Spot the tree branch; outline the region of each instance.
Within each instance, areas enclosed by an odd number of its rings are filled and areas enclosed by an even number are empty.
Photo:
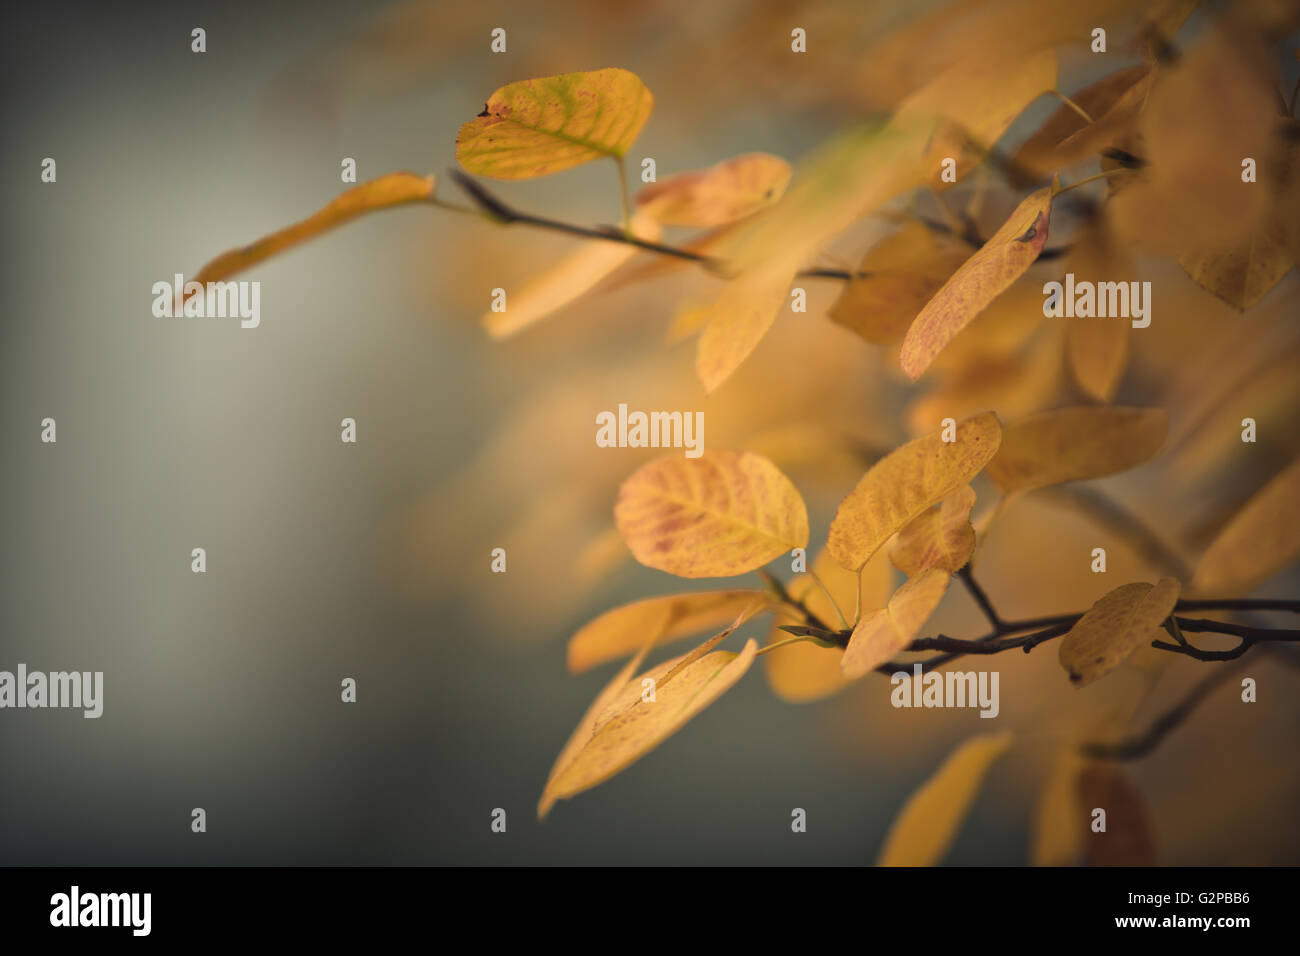
[[[587,227],[525,212],[511,206],[488,190],[478,181],[458,170],[451,169],[448,174],[488,217],[502,225],[523,224],[584,238],[627,244],[648,252],[697,263],[707,271],[721,278],[733,278],[724,260],[691,250],[664,243],[641,239],[624,230],[613,227]],[[820,267],[810,267],[796,272],[796,278],[821,278],[842,281],[872,278],[872,272]],[[947,226],[927,220],[922,220],[929,228],[959,236],[973,243],[973,248],[978,248],[985,241],[976,236],[965,236]],[[1044,250],[1038,256],[1039,261],[1057,258],[1068,252],[1068,245]]]

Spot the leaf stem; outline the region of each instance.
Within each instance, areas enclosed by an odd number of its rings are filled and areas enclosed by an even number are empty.
[[[1079,115],[1087,124],[1092,125],[1094,120],[1082,107],[1069,97],[1056,89],[1049,90],[1049,92],[1067,106]]]
[[[631,237],[631,226],[630,201],[624,159],[621,155],[613,158],[618,170],[622,213],[622,227],[625,237]]]
[[[850,627],[844,615],[828,589],[824,583],[814,570],[810,568],[807,572],[824,594],[834,610],[837,617],[842,627],[846,629]]]
[[[1116,168],[1099,172],[1076,182],[1063,187],[1056,188],[1053,194],[1054,197],[1079,187],[1117,173],[1131,171],[1124,167],[1116,167]]]

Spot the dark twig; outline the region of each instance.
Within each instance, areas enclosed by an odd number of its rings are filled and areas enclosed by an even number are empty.
[[[702,253],[668,244],[642,239],[614,226],[587,227],[518,210],[488,190],[480,182],[458,170],[452,169],[448,174],[488,217],[502,225],[523,224],[584,238],[601,240],[631,245],[648,252],[697,263],[709,272],[722,278],[731,278],[726,261]],[[843,281],[872,278],[871,272],[822,267],[809,267],[796,272],[796,278],[819,278]],[[959,236],[977,249],[984,241],[976,235],[962,235],[950,227],[928,220],[922,220],[929,228]],[[1068,246],[1042,250],[1037,259],[1046,260],[1060,257],[1068,251]]]
[[[1179,703],[1156,719],[1143,734],[1112,743],[1097,742],[1084,744],[1080,749],[1083,754],[1090,757],[1123,761],[1139,759],[1149,753],[1174,729],[1185,720],[1212,691],[1235,675],[1243,665],[1237,664],[1230,667],[1219,669],[1197,683]]]

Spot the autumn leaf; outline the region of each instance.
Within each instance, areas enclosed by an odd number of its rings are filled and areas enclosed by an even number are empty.
[[[1079,620],[1064,637],[1059,649],[1059,661],[1079,687],[1086,686],[1115,668],[1143,644],[1150,641],[1153,633],[1174,610],[1181,588],[1177,580],[1163,577],[1157,585],[1141,582],[1123,585],[1103,596]]]
[[[494,339],[503,339],[552,314],[586,293],[639,251],[635,246],[624,243],[600,240],[590,240],[543,273],[509,294],[506,311],[484,313],[480,321]],[[654,218],[639,212],[630,220],[629,231],[638,238],[657,242],[663,232]]]
[[[971,256],[971,247],[960,239],[913,221],[875,244],[862,261],[858,270],[864,277],[850,279],[828,313],[832,320],[862,336],[866,341],[885,346],[900,340],[917,314],[951,276]]]
[[[1209,546],[1197,566],[1191,585],[1200,593],[1213,592],[1229,594],[1246,593],[1300,556],[1300,459],[1277,475],[1241,507]]]
[[[494,92],[480,115],[460,128],[456,146],[457,161],[470,173],[505,180],[526,179],[551,174],[603,157],[621,159],[640,133],[653,108],[653,97],[640,79],[628,70],[613,68],[586,72],[571,73],[510,83]]]
[[[1073,746],[1061,749],[1050,770],[1036,807],[1029,862],[1035,866],[1072,866],[1080,856],[1089,818],[1079,801],[1080,776],[1088,764]]]
[[[360,184],[346,191],[311,216],[249,244],[223,253],[204,265],[191,280],[201,284],[217,281],[244,270],[287,249],[368,213],[401,205],[425,202],[433,196],[437,178],[406,172],[395,172]]]
[[[965,565],[972,555],[975,545],[975,535],[969,518],[976,501],[975,490],[967,485],[943,501],[938,508],[931,508],[914,519],[901,530],[890,554],[893,565],[910,578],[932,568],[940,568],[952,575]]]
[[[1085,864],[1091,866],[1151,867],[1157,863],[1154,823],[1142,797],[1123,770],[1113,764],[1094,761],[1084,768],[1078,779],[1078,802],[1090,813],[1095,807],[1106,811],[1106,829],[1100,832],[1086,831]]]
[[[809,529],[805,504],[792,483],[767,459],[751,453],[717,452],[693,460],[671,454],[646,464],[623,483],[615,505],[615,521],[625,542],[640,563],[687,578],[737,575],[760,567],[780,554],[807,545]]]
[[[811,568],[830,593],[829,599],[809,574],[801,574],[787,587],[791,597],[804,603],[821,621],[838,627],[837,606],[850,619],[859,600],[863,609],[872,610],[884,606],[893,591],[891,568],[883,550],[867,563],[859,574],[840,568],[825,550],[821,550]],[[764,655],[766,677],[775,694],[786,702],[801,703],[820,699],[837,692],[852,683],[841,673],[840,662],[843,652],[836,648],[825,648],[809,642],[801,642],[787,645]],[[802,616],[787,612],[775,622],[770,638],[772,642],[789,638],[789,634],[779,629],[779,624],[804,624]]]
[[[1153,73],[1147,65],[1141,64],[1113,72],[1071,96],[1072,101],[1094,119],[1090,124],[1069,105],[1062,103],[1020,148],[1011,161],[1011,168],[1039,176],[1066,168],[1112,145],[1132,126],[1149,90]]]
[[[687,655],[664,662],[638,679],[634,678],[614,692],[603,710],[591,722],[592,732],[576,752],[561,754],[570,758],[562,767],[558,760],[539,805],[539,816],[544,816],[556,800],[568,798],[595,786],[627,768],[678,730],[738,682],[751,667],[758,649],[756,641],[749,640],[740,653],[707,650],[717,644],[716,637]],[[653,700],[646,697],[643,680],[653,680]]]
[[[947,189],[952,183],[940,177],[940,162],[950,157],[956,160],[956,178],[960,180],[977,164],[1031,102],[1056,86],[1058,67],[1055,51],[1045,49],[1026,56],[993,61],[983,64],[958,63],[943,71],[901,103],[892,123],[927,119],[935,124],[920,161],[934,189]]]
[[[654,641],[648,640],[637,653],[611,680],[599,693],[583,716],[553,765],[538,806],[538,819],[545,817],[555,802],[552,785],[558,772],[570,765],[595,732],[600,718],[626,688],[647,654],[653,646]]]
[[[1025,491],[1066,482],[1091,479],[1126,471],[1152,458],[1163,444],[1167,430],[1167,417],[1162,409],[1118,406],[1083,406],[1043,412],[1008,425],[1003,431],[1001,446],[988,467],[988,475],[1004,492]]]
[[[1240,176],[1242,158],[1270,156],[1277,111],[1268,51],[1258,38],[1231,27],[1229,20],[1221,19],[1198,32],[1176,63],[1161,66],[1133,135],[1141,134],[1141,156],[1146,162],[1139,177],[1115,197],[1107,212],[1125,237],[1141,241],[1154,250],[1184,253],[1190,244],[1211,240],[1222,248],[1232,248],[1249,239],[1269,211],[1270,197],[1261,184],[1243,182]]]
[[[1123,374],[1128,352],[1131,323],[1111,319],[1077,318],[1068,323],[1068,353],[1074,377],[1082,389],[1098,401],[1107,402],[1113,397]],[[1099,224],[1093,227],[1077,242],[1067,262],[1065,271],[1076,275],[1076,281],[1111,281],[1106,277],[1135,275],[1132,259],[1121,250],[1106,226]]]
[[[905,373],[914,381],[926,370],[946,344],[982,310],[1029,268],[1044,247],[1048,236],[1052,189],[1044,188],[1026,197],[998,230],[940,289],[916,317],[905,336],[900,354],[900,363]]]
[[[916,439],[877,461],[841,503],[829,530],[828,551],[843,568],[857,570],[895,533],[935,504],[967,484],[993,458],[1001,440],[1001,429],[995,413],[986,412],[956,424],[955,441],[945,443],[941,431]]]
[[[1247,237],[1231,248],[1207,247],[1178,256],[1178,262],[1192,279],[1226,303],[1240,310],[1248,309],[1275,287],[1296,263],[1290,244],[1293,224],[1271,212],[1261,220]]]
[[[785,302],[798,265],[791,262],[763,270],[748,272],[729,282],[714,302],[695,320],[706,322],[697,347],[696,370],[706,392],[711,393],[727,380],[753,351],[768,331]]]
[[[801,165],[794,188],[731,242],[734,251],[728,258],[731,277],[707,311],[705,327],[697,346],[696,371],[707,392],[716,391],[754,351],[786,304],[788,289],[799,271],[827,241],[888,200],[924,182],[915,154],[923,131],[915,121],[884,129],[874,125],[851,129],[834,136]]]
[[[1012,738],[1008,731],[996,734],[975,736],[961,744],[927,782],[910,797],[891,826],[877,862],[878,866],[932,866],[940,862],[951,845],[991,766],[1009,748]]]
[[[769,608],[771,599],[761,590],[729,589],[662,596],[640,600],[607,611],[580,629],[570,640],[568,646],[568,667],[573,674],[581,673],[600,664],[634,652],[651,639],[659,646],[672,640],[725,625],[753,605],[753,613]]]
[[[890,599],[886,607],[862,618],[855,627],[841,662],[841,669],[845,679],[855,679],[888,662],[916,638],[944,595],[951,579],[951,574],[942,568],[933,567],[906,581]]]
[[[706,169],[676,174],[644,187],[636,193],[635,202],[640,209],[662,224],[704,228],[722,226],[747,217],[779,200],[788,186],[792,172],[790,164],[782,158],[766,153],[749,153],[724,161]]]

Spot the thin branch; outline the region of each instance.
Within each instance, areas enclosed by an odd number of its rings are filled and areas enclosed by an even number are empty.
[[[1217,670],[1196,684],[1192,689],[1179,703],[1156,719],[1144,733],[1113,743],[1096,742],[1084,744],[1081,748],[1083,754],[1090,757],[1123,761],[1138,759],[1148,754],[1174,729],[1186,719],[1211,692],[1234,676],[1243,665],[1237,664],[1230,667]]]
[[[959,577],[981,609],[987,619],[996,632],[1001,632],[1004,624],[997,614],[988,596],[974,579],[969,565],[965,565],[957,572]]]
[[[502,225],[522,224],[584,238],[628,244],[647,252],[697,263],[709,272],[721,278],[734,278],[725,261],[712,256],[664,243],[643,239],[616,227],[587,227],[518,210],[489,191],[478,181],[458,170],[452,169],[448,173],[487,217]],[[820,267],[809,267],[796,272],[796,278],[848,281],[873,277],[870,272]],[[1050,260],[1064,255],[1070,247],[1063,246],[1044,250],[1038,255],[1038,260]],[[927,225],[946,233],[962,235],[946,225],[927,221]],[[978,236],[961,236],[977,247],[983,243]],[[465,211],[440,201],[438,205]]]

